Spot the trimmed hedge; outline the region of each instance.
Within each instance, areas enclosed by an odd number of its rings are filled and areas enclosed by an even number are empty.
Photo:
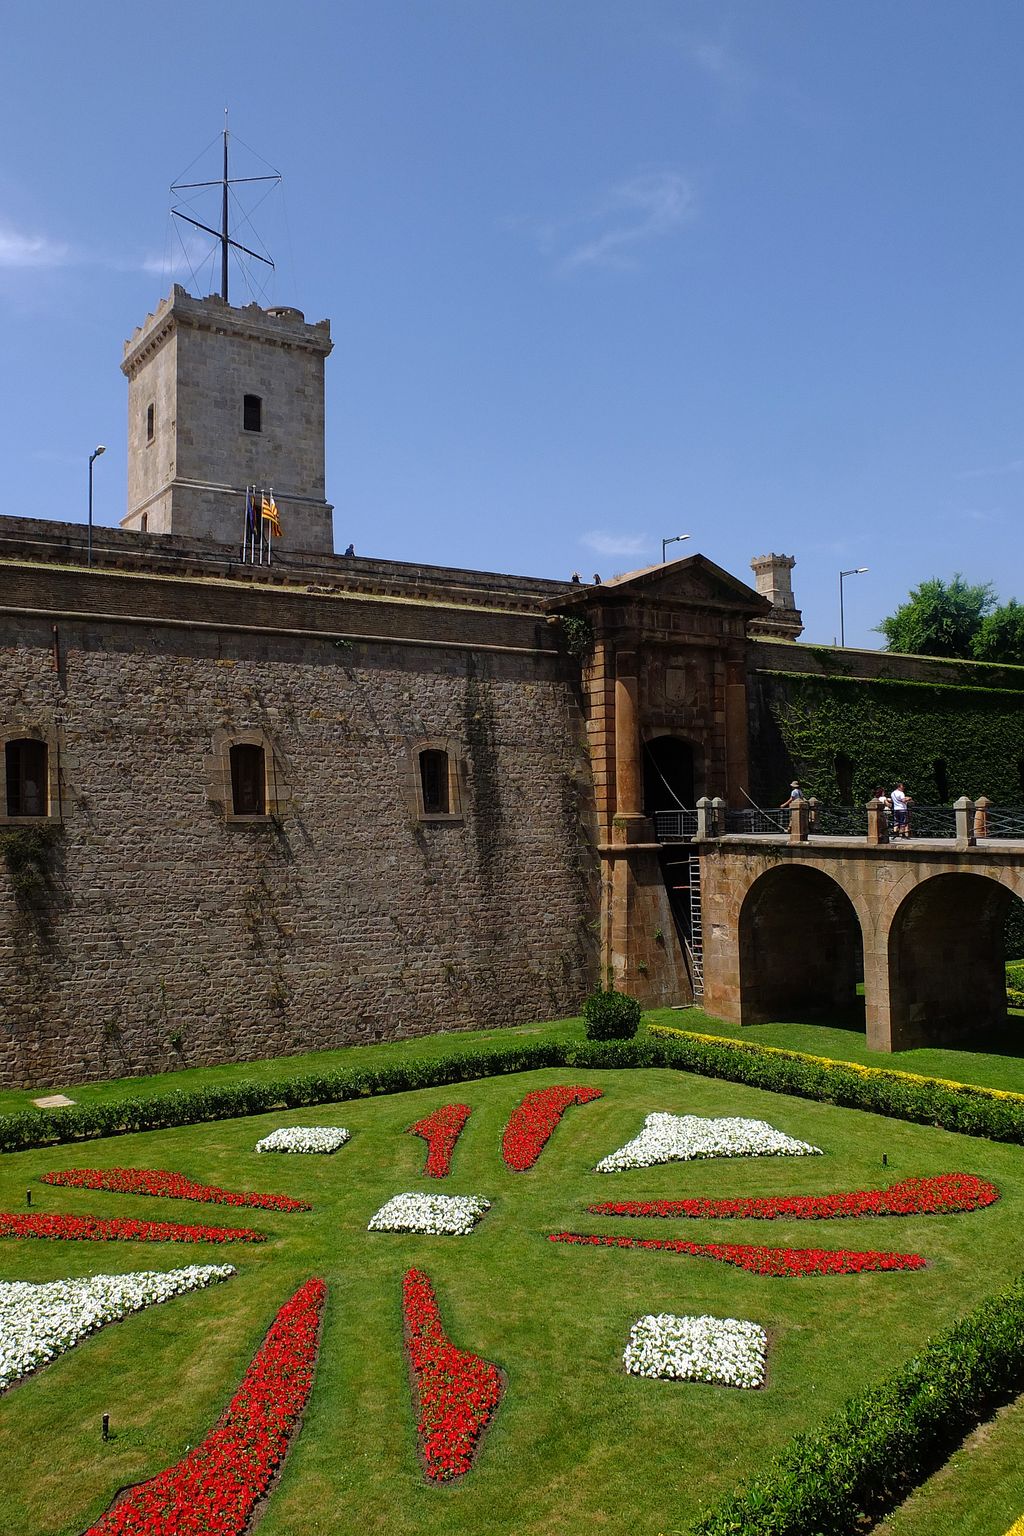
[[[588,1040],[632,1039],[636,1034],[642,1018],[641,1006],[636,999],[609,986],[606,990],[600,987],[586,999],[583,1009],[584,1032]]]
[[[967,1433],[1024,1387],[1024,1275],[931,1339],[907,1364],[874,1387],[852,1398],[817,1431],[796,1436],[765,1471],[697,1522],[694,1536],[853,1536],[888,1512],[946,1460]]]
[[[655,1032],[631,1041],[517,1043],[515,1047],[452,1053],[431,1061],[409,1062],[372,1071],[316,1075],[119,1100],[105,1105],[80,1105],[53,1111],[30,1111],[0,1116],[0,1153],[125,1133],[151,1130],[413,1090],[550,1067],[571,1067],[597,1070],[660,1067],[688,1072],[999,1141],[1024,1145],[1024,1096],[1000,1096],[991,1090],[819,1060],[751,1044]]]

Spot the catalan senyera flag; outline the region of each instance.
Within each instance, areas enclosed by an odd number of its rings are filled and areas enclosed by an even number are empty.
[[[282,536],[279,514],[272,493],[268,496],[265,492],[262,496],[261,511],[261,517],[263,521],[269,524],[271,535],[278,538]]]

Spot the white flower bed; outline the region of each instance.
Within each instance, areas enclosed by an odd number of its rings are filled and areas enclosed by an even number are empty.
[[[627,1372],[644,1377],[695,1381],[746,1388],[761,1387],[765,1379],[767,1336],[765,1330],[753,1322],[709,1316],[682,1316],[663,1314],[643,1316],[633,1325],[623,1359]]]
[[[279,1152],[284,1153],[334,1153],[350,1139],[351,1132],[344,1128],[314,1127],[291,1127],[279,1129],[258,1141],[254,1150],[259,1153]]]
[[[368,1231],[412,1232],[434,1235],[467,1235],[490,1206],[490,1202],[481,1196],[453,1196],[419,1193],[405,1193],[393,1197],[371,1218]]]
[[[16,1379],[68,1350],[90,1333],[129,1314],[225,1279],[237,1272],[232,1265],[190,1266],[162,1273],[148,1271],[42,1283],[0,1282],[0,1391],[6,1390]]]
[[[659,1113],[653,1113],[647,1117],[640,1135],[596,1164],[596,1171],[606,1173],[680,1160],[744,1156],[792,1156],[821,1155],[821,1149],[788,1136],[762,1121],[733,1117],[707,1118]]]

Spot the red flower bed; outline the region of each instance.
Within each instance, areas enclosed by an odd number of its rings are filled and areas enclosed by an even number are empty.
[[[84,1534],[88,1536],[241,1536],[285,1455],[291,1436],[309,1398],[313,1380],[320,1320],[326,1295],[326,1284],[316,1277],[306,1282],[280,1310],[218,1426],[179,1462],[133,1489]]]
[[[212,1186],[199,1183],[179,1174],[162,1170],[112,1168],[108,1169],[72,1169],[41,1175],[41,1181],[50,1184],[188,1200],[200,1202],[286,1211],[311,1210],[311,1205],[307,1202],[280,1195],[253,1193],[234,1193]]]
[[[471,1113],[470,1107],[463,1104],[454,1104],[444,1106],[408,1127],[408,1132],[422,1137],[428,1142],[428,1151],[424,1171],[429,1176],[439,1178],[444,1177],[449,1173],[451,1157],[456,1143]]]
[[[866,1251],[772,1248],[748,1244],[698,1244],[679,1239],[641,1239],[624,1236],[586,1235],[564,1232],[548,1235],[551,1242],[622,1248],[655,1249],[709,1258],[767,1276],[791,1276],[859,1273],[866,1271],[919,1269],[927,1263],[921,1255]]]
[[[506,1165],[515,1172],[526,1171],[533,1167],[550,1136],[560,1121],[566,1109],[573,1104],[584,1104],[602,1096],[602,1090],[588,1087],[564,1087],[558,1086],[534,1091],[526,1095],[511,1115],[503,1133],[502,1154]]]
[[[253,1229],[197,1225],[118,1218],[40,1214],[20,1214],[0,1213],[0,1238],[35,1238],[63,1240],[221,1243],[240,1242],[260,1243],[266,1240],[265,1234]]]
[[[588,1213],[613,1216],[778,1219],[830,1219],[871,1215],[888,1216],[961,1213],[988,1206],[1000,1197],[996,1186],[973,1175],[957,1173],[902,1180],[883,1189],[826,1195],[782,1197],[604,1202],[587,1206]]]
[[[462,1476],[470,1469],[478,1440],[496,1410],[503,1390],[501,1375],[494,1365],[471,1353],[457,1349],[445,1334],[430,1279],[421,1270],[409,1269],[403,1280],[403,1305],[407,1347],[417,1389],[420,1447],[427,1477],[439,1482]]]

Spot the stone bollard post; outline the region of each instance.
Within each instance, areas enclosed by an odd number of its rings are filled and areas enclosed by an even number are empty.
[[[809,809],[807,801],[801,800],[790,807],[790,824],[789,841],[794,844],[808,841],[809,815]]]
[[[867,842],[869,846],[883,845],[889,843],[889,828],[883,804],[877,798],[873,798],[866,803],[867,817]]]
[[[696,801],[697,827],[695,841],[705,841],[713,834],[709,827],[709,823],[711,819],[711,802],[706,796],[702,796]]]
[[[975,845],[974,817],[974,803],[966,796],[962,796],[954,804],[957,846],[961,848],[971,847]]]
[[[727,805],[725,800],[720,796],[716,796],[711,801],[713,834],[716,838],[724,835],[726,827],[726,815]]]
[[[992,802],[987,796],[981,796],[974,803],[975,810],[974,821],[974,831],[975,839],[988,837],[988,812]]]

